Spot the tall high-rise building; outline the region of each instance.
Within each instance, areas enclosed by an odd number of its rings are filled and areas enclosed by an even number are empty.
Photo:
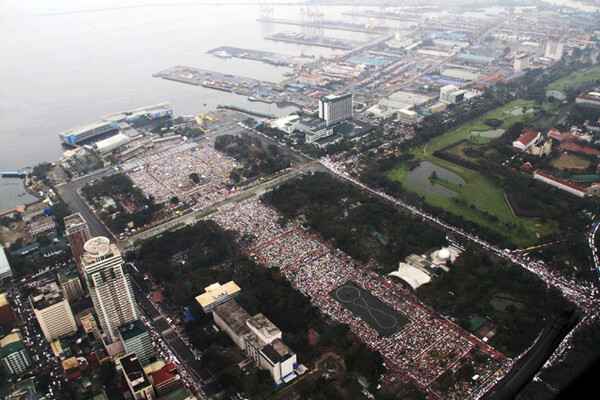
[[[65,229],[68,242],[75,261],[80,278],[84,281],[84,273],[81,259],[85,252],[84,247],[85,244],[91,237],[87,223],[83,218],[80,213],[75,213],[64,218]]]
[[[82,258],[83,268],[88,288],[107,343],[120,342],[119,327],[132,322],[138,319],[138,313],[130,283],[123,270],[124,261],[118,249],[105,237],[96,237],[87,241],[84,246],[85,252]]]
[[[352,118],[353,114],[353,95],[351,94],[337,95],[329,95],[324,97],[319,100],[319,118],[325,120],[328,127],[339,122]]]
[[[15,329],[11,334],[7,335],[0,339],[0,364],[8,375],[15,376],[20,375],[33,365],[31,358],[26,348],[18,329]]]
[[[77,331],[77,326],[70,307],[69,303],[56,283],[53,283],[38,289],[37,293],[29,296],[29,300],[44,335],[47,341],[51,342],[56,339],[69,335]]]
[[[519,72],[529,68],[531,59],[531,56],[528,54],[516,54],[514,58],[514,63],[513,68],[515,72]]]
[[[66,268],[58,271],[57,275],[58,281],[62,289],[63,293],[67,300],[72,301],[81,298],[84,294],[84,290],[81,281],[80,277],[75,270],[70,268]]]
[[[135,353],[143,366],[150,364],[151,360],[155,358],[156,356],[148,330],[142,321],[138,319],[132,323],[124,325],[119,328],[119,333],[126,353]]]
[[[564,43],[557,42],[553,42],[549,41],[546,46],[544,57],[549,58],[556,61],[560,60],[562,58],[564,51]]]

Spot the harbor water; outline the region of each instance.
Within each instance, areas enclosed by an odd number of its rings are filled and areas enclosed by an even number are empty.
[[[257,0],[182,2],[171,0],[33,0],[29,1],[5,0],[0,5],[0,116],[0,171],[11,171],[59,159],[65,149],[60,144],[58,135],[61,131],[98,121],[104,115],[167,101],[172,104],[174,116],[205,113],[216,109],[217,105],[227,103],[276,115],[286,115],[296,108],[249,101],[245,96],[154,78],[153,74],[176,65],[182,65],[273,82],[283,81],[291,69],[238,58],[223,59],[207,52],[222,45],[273,52],[293,56],[307,55],[318,58],[344,54],[344,50],[272,41],[264,38],[279,33],[321,33],[326,37],[358,42],[373,40],[374,36],[366,33],[327,29],[317,32],[313,28],[256,21],[264,15],[301,21],[307,10],[296,1],[284,0],[270,7]],[[20,180],[0,179],[0,211],[22,204]],[[367,22],[364,17],[344,15],[351,6],[319,6],[325,20],[336,20],[359,24]],[[394,29],[406,28],[408,22],[388,20],[378,22]]]
[[[224,45],[296,55],[330,56],[344,52],[325,48],[269,41],[263,37],[279,32],[302,32],[302,27],[283,26],[257,22],[263,11],[258,1],[216,2],[220,5],[170,3],[166,1],[92,1],[58,0],[50,2],[37,0],[27,2],[6,0],[0,6],[0,57],[2,64],[0,71],[0,110],[2,122],[0,126],[0,171],[10,171],[59,159],[65,149],[59,143],[58,132],[97,121],[104,115],[167,101],[172,104],[175,116],[204,113],[216,109],[217,105],[228,103],[277,115],[284,115],[294,111],[294,107],[279,108],[276,104],[249,102],[245,96],[153,78],[152,74],[175,65],[184,65],[274,82],[281,82],[290,69],[250,60],[218,58],[206,51]],[[0,178],[0,212],[23,202],[21,179]],[[299,6],[273,6],[273,15],[301,19]],[[327,31],[326,36],[366,41],[370,35],[340,31]],[[330,7],[326,14],[328,18],[339,17],[345,8]]]

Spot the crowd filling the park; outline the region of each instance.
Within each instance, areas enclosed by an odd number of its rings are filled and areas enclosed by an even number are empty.
[[[245,251],[270,268],[278,268],[294,288],[310,298],[312,303],[332,320],[348,324],[353,332],[371,348],[380,352],[389,370],[383,380],[390,382],[409,376],[420,384],[423,389],[429,391],[432,383],[446,371],[455,371],[467,362],[474,365],[474,373],[470,380],[454,387],[445,397],[458,399],[489,387],[512,366],[513,361],[497,352],[483,341],[467,332],[436,313],[407,290],[372,271],[368,265],[363,265],[339,250],[333,248],[319,238],[318,234],[308,233],[295,223],[285,222],[277,212],[257,199],[237,203],[209,217],[224,228],[237,231],[246,243]],[[409,323],[396,325],[396,331],[389,336],[380,333],[383,327],[378,325],[377,312],[381,313],[376,304],[359,303],[366,313],[363,318],[348,310],[332,294],[336,289],[348,284],[353,284],[371,294],[379,301],[405,318]]]
[[[159,203],[166,202],[175,196],[183,201],[192,199],[198,208],[206,207],[223,198],[227,193],[228,189],[223,186],[222,182],[228,179],[229,175],[238,165],[232,158],[224,155],[217,151],[211,146],[206,146],[168,155],[154,163],[149,163],[128,173],[133,183],[141,189],[147,196],[151,196]]]
[[[462,377],[443,389],[444,398],[462,399],[484,393],[506,374],[515,361],[492,348],[486,341],[471,334],[418,299],[413,292],[377,273],[375,266],[360,261],[334,247],[317,233],[306,228],[301,221],[290,222],[281,213],[262,202],[258,197],[244,201],[230,202],[208,217],[225,229],[239,233],[239,244],[250,257],[270,268],[277,268],[294,288],[309,298],[311,302],[333,321],[347,324],[353,333],[371,348],[382,355],[388,370],[381,383],[412,380],[418,383],[423,391],[435,395],[440,393],[440,381],[449,374]],[[215,150],[211,144],[200,147],[186,148],[168,153],[167,156],[128,168],[127,174],[133,183],[158,203],[176,200],[194,204],[194,210],[206,209],[227,198],[232,189],[231,174],[240,165],[235,159]],[[451,227],[413,207],[403,205],[386,194],[369,189],[353,179],[355,185],[405,208],[412,213],[434,222],[454,232]],[[320,163],[334,173],[350,180],[341,170],[339,163],[329,159],[321,159]],[[340,288],[357,287],[357,297],[343,301],[337,294]],[[502,255],[506,252],[464,232],[458,232],[484,247]],[[533,265],[511,254],[506,254],[509,260],[528,267]],[[576,303],[592,306],[587,295]],[[544,274],[537,273],[547,281],[553,281],[544,268]],[[567,290],[560,290],[569,297],[580,297]],[[239,189],[254,187],[260,180]],[[574,286],[559,283],[560,288]],[[281,172],[264,179],[277,177]],[[464,371],[470,371],[467,378]]]

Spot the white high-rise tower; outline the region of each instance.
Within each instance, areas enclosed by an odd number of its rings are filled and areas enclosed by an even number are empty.
[[[327,127],[352,118],[353,114],[353,95],[351,94],[337,95],[329,95],[324,97],[319,100],[319,118],[325,120]]]
[[[87,241],[84,246],[85,252],[82,258],[84,272],[91,297],[107,342],[112,343],[121,341],[118,328],[138,319],[138,311],[134,300],[134,296],[129,282],[123,271],[124,262],[119,251],[115,246],[110,244],[109,239],[105,237],[96,237]]]

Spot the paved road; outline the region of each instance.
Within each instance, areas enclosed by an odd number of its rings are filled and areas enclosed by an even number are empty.
[[[275,186],[300,175],[305,172],[318,170],[328,172],[328,170],[315,162],[306,164],[296,169],[288,172],[275,178],[259,184],[251,188],[238,192],[209,207],[214,210],[225,207],[235,202],[240,201],[248,197],[255,197],[261,195]],[[135,246],[136,241],[143,240],[158,235],[174,226],[182,223],[187,225],[196,223],[201,216],[207,211],[199,210],[181,216],[132,236],[119,242],[117,246],[121,251]]]
[[[155,330],[163,339],[177,357],[186,367],[189,373],[201,382],[207,382],[213,377],[200,363],[194,354],[186,344],[172,329],[161,313],[157,308],[148,298],[134,279],[130,279],[135,298],[140,305],[143,311],[149,318],[152,326]]]
[[[101,221],[97,215],[93,211],[89,209],[87,205],[79,195],[77,190],[84,185],[92,181],[115,173],[114,169],[109,168],[73,181],[62,184],[56,187],[59,194],[73,212],[79,212],[87,223],[92,237],[99,236],[104,236],[114,240],[114,236],[112,234]]]

